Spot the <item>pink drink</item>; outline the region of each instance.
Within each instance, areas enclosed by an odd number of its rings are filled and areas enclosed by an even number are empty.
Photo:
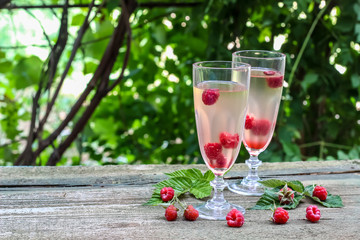
[[[236,159],[240,149],[243,133],[243,129],[246,112],[247,98],[248,92],[244,86],[238,83],[229,81],[204,81],[194,87],[194,101],[197,131],[199,140],[200,149],[207,165],[216,175],[222,175],[232,166]]]
[[[244,144],[250,154],[257,153],[266,149],[272,137],[275,126],[282,93],[283,79],[283,75],[279,72],[273,70],[257,68],[252,68],[250,81],[249,102],[245,125],[244,140]]]

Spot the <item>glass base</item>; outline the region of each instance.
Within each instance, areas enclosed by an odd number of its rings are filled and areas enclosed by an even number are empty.
[[[241,206],[233,204],[226,202],[222,205],[220,206],[214,205],[211,199],[204,204],[195,207],[199,212],[199,217],[204,219],[213,220],[226,220],[227,215],[231,210],[235,208],[242,212],[244,214],[245,214],[245,210],[246,209]]]
[[[240,182],[233,183],[228,186],[228,189],[233,192],[236,193],[243,195],[252,196],[260,196],[264,193],[265,189],[265,188],[263,185],[256,181],[250,181],[245,178]]]

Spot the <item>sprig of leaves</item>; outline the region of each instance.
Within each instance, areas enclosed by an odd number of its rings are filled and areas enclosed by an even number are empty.
[[[278,208],[280,206],[286,209],[293,209],[297,207],[300,203],[301,199],[308,197],[312,199],[322,205],[326,207],[332,208],[336,208],[343,207],[343,205],[341,197],[337,195],[333,195],[328,192],[327,198],[325,201],[321,201],[319,198],[311,196],[316,185],[310,185],[305,187],[300,181],[289,181],[274,179],[268,179],[270,180],[260,181],[260,183],[267,187],[271,189],[267,189],[257,202],[255,206],[250,209],[259,210],[271,209],[274,207],[274,203]],[[293,203],[286,205],[280,205],[280,202],[278,198],[278,193],[280,189],[286,185],[291,188],[295,191],[294,196]]]
[[[215,177],[213,173],[209,169],[204,175],[199,169],[194,168],[190,169],[178,170],[171,173],[164,173],[168,176],[171,177],[154,185],[155,189],[151,198],[143,205],[152,205],[150,206],[165,205],[161,198],[160,192],[163,187],[172,187],[175,192],[175,196],[178,197],[184,193],[189,192],[197,198],[199,199],[210,196],[212,189],[210,183]]]

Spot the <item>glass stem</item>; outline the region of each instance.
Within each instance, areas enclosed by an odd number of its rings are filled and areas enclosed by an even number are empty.
[[[227,185],[228,184],[224,181],[223,176],[218,176],[216,175],[214,180],[209,183],[213,186],[214,190],[213,198],[210,200],[211,204],[217,205],[218,206],[222,206],[226,201],[224,198],[223,191],[224,189]]]
[[[260,180],[259,176],[258,175],[258,168],[262,163],[263,162],[259,160],[257,155],[250,155],[250,159],[246,160],[246,163],[249,168],[249,172],[247,177],[245,178],[249,181],[256,181]]]

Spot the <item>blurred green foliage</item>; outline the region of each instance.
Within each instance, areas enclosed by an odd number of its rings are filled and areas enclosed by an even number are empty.
[[[274,137],[268,148],[259,158],[264,161],[308,161],[342,159],[358,159],[360,152],[360,60],[360,1],[349,0],[337,1],[304,0],[300,1],[239,1],[233,0],[215,1],[201,1],[188,7],[165,7],[143,8],[141,3],[150,3],[143,0],[131,17],[132,35],[131,55],[124,80],[101,103],[83,131],[59,164],[84,164],[161,163],[182,164],[202,162],[196,136],[192,94],[192,63],[202,60],[231,60],[231,52],[242,49],[260,49],[281,51],[287,55],[285,80],[287,80]],[[20,43],[31,46],[34,42],[18,39],[20,35],[26,32],[22,27],[14,23],[13,18],[26,15],[23,10],[4,10],[0,11],[1,22],[8,22],[0,26],[2,37],[0,41],[0,165],[11,165],[21,151],[30,118],[31,98],[37,87],[40,71],[44,63],[41,53],[48,52],[48,48],[37,46],[26,48],[17,47]],[[86,76],[94,72],[115,26],[121,8],[111,0],[96,18],[84,38],[81,51],[72,67],[70,81],[75,81],[79,75]],[[56,105],[57,111],[52,118],[51,124],[46,126],[45,133],[49,134],[61,120],[61,115],[67,112],[75,101],[74,96],[62,95]],[[69,24],[73,39],[87,12],[85,9],[71,9]],[[60,13],[61,9],[54,10],[45,9],[41,10],[43,19],[56,19],[54,12]],[[63,4],[61,0],[43,1],[32,0],[25,3],[37,5],[56,3]],[[62,58],[58,74],[60,74],[71,51],[71,44]],[[121,69],[125,47],[121,51],[114,70]],[[248,155],[243,146],[237,162],[243,162]],[[48,149],[39,160],[39,164],[44,164],[52,150]],[[316,18],[320,18],[311,35],[309,31]],[[307,37],[309,41],[304,48],[303,55],[298,55]],[[44,36],[35,43],[46,45]],[[21,6],[25,1],[11,1]],[[51,40],[55,40],[56,34],[50,34]],[[294,73],[293,79],[288,81],[293,69]],[[325,6],[324,15],[318,15]],[[89,2],[75,0],[71,3]],[[298,66],[293,65],[298,57]],[[41,99],[45,104],[47,99]],[[60,137],[54,144],[58,144]]]

